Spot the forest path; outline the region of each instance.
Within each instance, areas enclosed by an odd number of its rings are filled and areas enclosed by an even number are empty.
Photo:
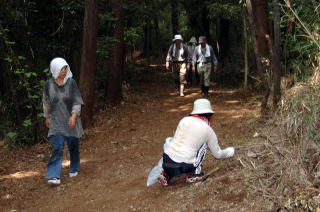
[[[1,150],[0,177],[0,211],[171,211],[259,211],[263,206],[254,200],[259,197],[248,187],[246,179],[246,170],[237,159],[246,157],[247,153],[255,141],[253,135],[257,128],[255,118],[258,113],[260,97],[253,94],[244,95],[235,89],[215,89],[210,91],[210,100],[216,113],[212,120],[212,124],[218,136],[221,148],[234,145],[237,149],[237,154],[235,158],[217,160],[208,152],[204,165],[204,172],[215,170],[212,176],[203,182],[187,185],[182,177],[174,180],[171,186],[163,188],[158,183],[150,187],[146,187],[147,176],[152,167],[156,165],[162,154],[162,147],[166,137],[172,136],[180,119],[191,112],[194,100],[201,97],[198,86],[187,86],[185,98],[176,95],[172,84],[158,78],[169,73],[159,73],[155,81],[145,82],[133,87],[127,94],[126,101],[117,107],[110,107],[96,116],[95,127],[90,129],[81,141],[81,169],[79,175],[74,178],[68,178],[68,160],[64,160],[62,175],[62,185],[55,187],[48,186],[45,179],[45,169],[50,152],[48,143],[10,152]],[[69,158],[65,149],[65,159]]]

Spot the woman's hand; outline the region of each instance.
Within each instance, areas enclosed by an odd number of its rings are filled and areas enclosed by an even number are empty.
[[[77,114],[74,113],[70,116],[69,121],[69,125],[70,129],[74,129],[76,124],[76,122]]]
[[[50,118],[45,118],[45,126],[48,128],[50,128]]]

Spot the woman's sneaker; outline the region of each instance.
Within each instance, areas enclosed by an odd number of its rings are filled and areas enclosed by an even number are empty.
[[[163,186],[168,186],[169,180],[169,176],[167,176],[167,175],[163,170],[158,178],[159,185],[160,184]]]
[[[78,172],[72,172],[74,173],[69,173],[69,176],[70,178],[75,177],[78,175]]]
[[[48,180],[48,184],[51,185],[60,185],[61,182],[59,178],[52,178]]]
[[[208,177],[202,173],[199,174],[188,174],[186,177],[186,182],[189,183],[193,183],[201,181],[203,181]]]

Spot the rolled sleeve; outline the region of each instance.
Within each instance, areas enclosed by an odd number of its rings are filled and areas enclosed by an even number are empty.
[[[78,115],[79,117],[81,114],[81,105],[74,105],[72,108],[72,113],[74,113]]]

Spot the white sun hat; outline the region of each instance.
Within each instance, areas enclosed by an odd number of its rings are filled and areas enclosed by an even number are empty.
[[[214,111],[213,111],[211,106],[210,101],[204,98],[199,99],[195,100],[194,105],[193,112],[192,110],[191,114],[201,114],[214,113]]]
[[[173,43],[175,40],[181,40],[182,42],[183,39],[181,35],[180,34],[176,34],[173,39]]]

